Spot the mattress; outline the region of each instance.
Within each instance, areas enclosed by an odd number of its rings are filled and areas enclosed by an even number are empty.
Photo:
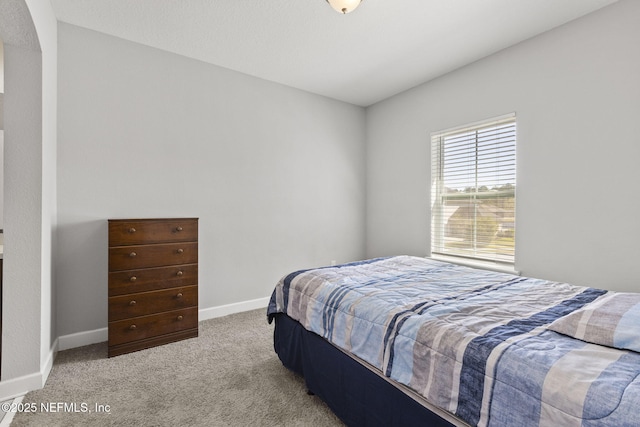
[[[640,353],[634,350],[637,328],[633,330],[636,294],[619,294],[603,290],[464,267],[425,258],[400,256],[376,259],[330,267],[297,271],[283,277],[276,286],[268,310],[269,316],[283,313],[343,351],[365,362],[389,380],[409,389],[422,399],[471,425],[496,426],[582,425],[587,426],[640,426],[640,419],[635,408],[640,407]]]

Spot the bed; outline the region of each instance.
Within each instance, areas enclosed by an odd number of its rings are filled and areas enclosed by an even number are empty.
[[[284,365],[303,376],[310,392],[319,395],[347,425],[568,426],[640,426],[640,294],[614,292],[460,266],[427,258],[398,256],[299,271],[283,276],[274,289],[267,313],[270,322],[275,319],[274,347]]]

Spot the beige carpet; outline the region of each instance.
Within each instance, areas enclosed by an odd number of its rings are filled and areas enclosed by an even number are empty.
[[[266,310],[262,309],[200,322],[200,337],[107,359],[107,345],[103,343],[59,352],[46,385],[44,389],[28,393],[22,403],[38,409],[33,413],[17,413],[11,426],[270,426],[339,426],[343,425],[318,397],[307,395],[303,380],[283,367],[273,349],[273,325],[266,324]],[[61,412],[42,412],[42,403]],[[96,405],[105,411],[96,413]]]

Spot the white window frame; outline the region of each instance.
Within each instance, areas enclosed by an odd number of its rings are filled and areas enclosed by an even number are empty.
[[[444,185],[444,146],[446,139],[457,135],[510,124],[514,127],[512,156],[513,168],[515,169],[515,153],[517,141],[516,113],[505,115],[431,133],[431,253],[431,257],[461,264],[513,273],[518,273],[515,269],[515,178],[515,170],[513,171],[514,188],[513,192],[514,202],[513,214],[514,220],[513,224],[514,228],[513,257],[507,257],[500,255],[483,255],[479,252],[471,253],[458,253],[454,250],[446,250],[444,240],[444,235],[446,226],[445,219],[445,204],[446,194]],[[473,173],[478,177],[477,165],[479,161],[476,159]],[[479,143],[476,139],[473,144],[477,147]],[[476,194],[479,188],[476,182]]]

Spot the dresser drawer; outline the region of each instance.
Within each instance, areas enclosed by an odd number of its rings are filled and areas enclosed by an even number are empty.
[[[120,344],[144,339],[198,327],[198,311],[197,307],[176,310],[159,314],[138,317],[119,321],[109,322],[109,345],[112,346]]]
[[[148,267],[155,267],[176,265],[198,263],[198,242],[183,242],[185,243],[161,244],[132,246],[122,247],[109,247],[109,271],[114,271],[138,269]]]
[[[116,246],[135,245],[153,243],[166,243],[186,241],[194,241],[198,239],[198,223],[197,219],[172,219],[166,220],[109,220],[109,242],[110,246]]]
[[[109,297],[125,294],[164,289],[198,284],[198,264],[188,264],[166,267],[161,267],[133,270],[110,272],[108,276],[109,293]]]
[[[113,321],[148,315],[156,313],[197,306],[198,300],[198,290],[197,286],[189,286],[156,291],[137,293],[109,298],[109,306],[108,321]]]

